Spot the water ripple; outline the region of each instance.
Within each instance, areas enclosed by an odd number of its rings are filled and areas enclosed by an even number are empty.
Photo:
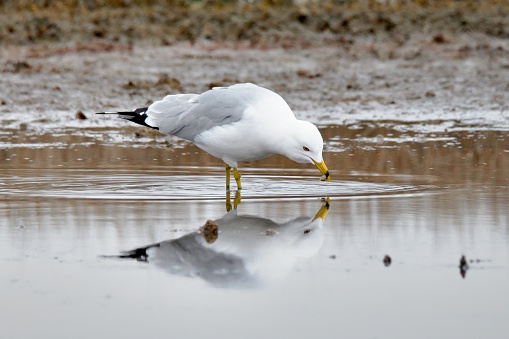
[[[0,195],[8,196],[12,195],[28,197],[89,199],[140,200],[216,200],[225,198],[224,179],[223,175],[170,175],[147,173],[120,173],[106,172],[106,174],[92,171],[80,173],[62,171],[38,176],[33,173],[16,176],[2,176],[0,184]],[[413,194],[421,194],[428,191],[428,187],[420,186],[382,183],[370,183],[354,181],[343,181],[321,182],[314,177],[297,176],[245,175],[243,179],[244,188],[242,192],[243,199],[301,198],[328,197],[363,197],[370,196],[374,197],[390,195]]]

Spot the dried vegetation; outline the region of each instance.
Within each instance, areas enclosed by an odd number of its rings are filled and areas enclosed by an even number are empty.
[[[17,1],[5,0],[0,2],[0,45],[27,45],[49,42],[73,42],[86,49],[89,41],[102,42],[93,44],[93,49],[107,50],[118,44],[127,46],[140,40],[166,45],[184,41],[192,43],[209,41],[213,43],[262,48],[281,47],[304,47],[328,44],[339,44],[347,47],[360,37],[372,37],[389,40],[398,44],[404,44],[412,39],[414,33],[428,34],[430,42],[443,45],[449,41],[449,36],[462,32],[479,33],[499,38],[509,38],[509,3],[505,0],[478,1],[474,0],[352,0],[300,1],[278,0],[240,1],[131,0],[65,0]]]

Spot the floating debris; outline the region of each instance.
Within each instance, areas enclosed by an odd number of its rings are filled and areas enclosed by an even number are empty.
[[[385,255],[384,259],[383,260],[384,265],[387,267],[391,265],[392,261],[391,257],[389,255]]]
[[[202,235],[208,244],[214,243],[217,240],[218,236],[218,226],[215,222],[211,220],[207,220],[204,226],[201,227],[199,231]]]
[[[465,255],[462,255],[461,259],[460,257],[460,262],[459,266],[460,270],[460,275],[464,278],[466,277],[466,273],[469,267],[469,266],[466,259]]]
[[[265,235],[268,236],[273,236],[277,233],[272,229],[268,229],[265,231]]]

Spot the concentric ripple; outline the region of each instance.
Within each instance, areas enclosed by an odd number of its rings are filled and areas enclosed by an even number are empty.
[[[14,175],[1,175],[0,180],[0,195],[4,196],[55,198],[132,200],[211,200],[224,199],[225,195],[224,182],[224,175],[169,175],[161,173],[131,173],[111,171],[52,171],[41,174],[34,170],[19,171]],[[380,183],[370,183],[354,181],[343,181],[321,182],[315,177],[292,176],[244,175],[243,180],[244,188],[242,192],[243,199],[300,198],[307,198],[328,196],[333,197],[375,196],[400,194],[422,194],[426,188],[418,186]]]

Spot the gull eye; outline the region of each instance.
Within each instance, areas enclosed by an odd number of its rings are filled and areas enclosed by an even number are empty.
[[[310,149],[308,147],[304,146],[303,145],[303,150],[306,151],[310,151]]]

